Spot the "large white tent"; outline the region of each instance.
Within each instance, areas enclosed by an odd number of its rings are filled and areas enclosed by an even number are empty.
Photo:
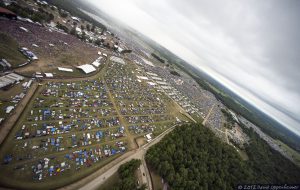
[[[122,58],[113,56],[111,56],[110,59],[111,61],[117,63],[121,64],[125,64],[125,62]]]
[[[99,57],[99,58],[95,60],[92,64],[93,66],[98,67],[101,65],[101,59],[104,57]]]
[[[96,70],[92,65],[88,64],[83,64],[85,65],[78,66],[76,67],[80,69],[87,74],[91,73],[92,72],[96,71]]]

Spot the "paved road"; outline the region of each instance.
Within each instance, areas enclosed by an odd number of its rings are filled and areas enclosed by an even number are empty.
[[[120,160],[113,162],[115,161],[111,162],[114,164],[109,168],[105,168],[105,171],[104,171],[96,177],[92,179],[88,179],[89,177],[83,179],[71,185],[67,186],[61,189],[78,189],[83,190],[90,189],[88,190],[93,190],[98,188],[110,177],[116,172],[120,166],[121,165],[131,160],[132,159],[141,159],[142,163],[140,167],[142,173],[145,173],[145,176],[142,177],[143,182],[141,183],[146,183],[149,190],[153,190],[152,186],[150,174],[146,165],[146,163],[144,157],[147,150],[152,146],[159,142],[163,137],[174,129],[176,125],[174,125],[158,136],[149,143],[143,146],[138,149],[131,151],[125,154],[118,158]],[[103,169],[102,167],[99,171]],[[109,164],[105,166],[107,167]]]

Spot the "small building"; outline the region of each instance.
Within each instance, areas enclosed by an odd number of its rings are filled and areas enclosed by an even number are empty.
[[[145,135],[148,142],[150,142],[152,139],[151,134],[153,133],[148,133],[150,134]]]
[[[45,73],[45,76],[48,78],[53,78],[53,74],[51,73]]]
[[[99,57],[99,58],[95,60],[92,64],[93,66],[98,67],[101,65],[101,59],[104,57]]]
[[[69,72],[73,72],[73,69],[61,67],[58,67],[59,72],[60,71]]]

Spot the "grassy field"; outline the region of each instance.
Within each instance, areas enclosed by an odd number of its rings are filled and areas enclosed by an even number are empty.
[[[4,58],[5,59],[14,67],[16,67],[21,64],[25,63],[27,60],[25,56],[18,50],[19,46],[17,42],[11,37],[8,35],[4,33],[0,33],[0,59]]]
[[[140,147],[146,144],[147,142],[144,136],[139,136],[141,137],[138,137],[135,139],[139,147]]]
[[[153,171],[154,170],[149,169],[149,170],[151,177],[153,185],[153,190],[163,190],[163,186],[162,181],[160,176]]]
[[[19,94],[23,91],[22,85],[21,84],[23,83],[18,83],[20,84],[16,84],[13,86],[8,90],[0,90],[0,118],[3,118],[7,117],[8,114],[6,114],[6,107],[15,105],[14,103],[10,102],[13,97]],[[22,81],[25,82],[26,80]]]
[[[243,160],[248,160],[249,158],[245,151],[242,150],[236,147],[235,148]]]
[[[202,123],[204,119],[199,115],[195,114],[191,114],[191,117],[198,123]]]
[[[111,176],[111,177],[107,179],[105,183],[101,185],[102,186],[97,189],[99,190],[110,190],[120,182],[120,178],[118,172],[117,172],[115,173]]]
[[[63,174],[69,177],[61,177],[57,176],[56,179],[50,178],[46,179],[41,182],[42,181],[37,181],[29,180],[25,182],[23,180],[19,180],[16,178],[11,178],[11,176],[5,176],[1,175],[1,185],[14,188],[18,187],[18,188],[22,187],[22,189],[30,189],[28,190],[35,189],[54,189],[70,184],[79,180],[89,175],[107,164],[118,157],[120,155],[115,155],[104,160],[99,164],[95,164],[90,167],[86,169],[78,170],[80,171],[75,172],[71,170],[67,171]],[[6,172],[6,170],[5,170],[0,173],[5,172]],[[22,175],[21,172],[20,175]],[[21,176],[16,176],[19,177]]]

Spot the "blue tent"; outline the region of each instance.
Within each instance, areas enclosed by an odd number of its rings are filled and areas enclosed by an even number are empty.
[[[116,150],[115,149],[111,149],[111,153],[112,155],[116,154]]]

